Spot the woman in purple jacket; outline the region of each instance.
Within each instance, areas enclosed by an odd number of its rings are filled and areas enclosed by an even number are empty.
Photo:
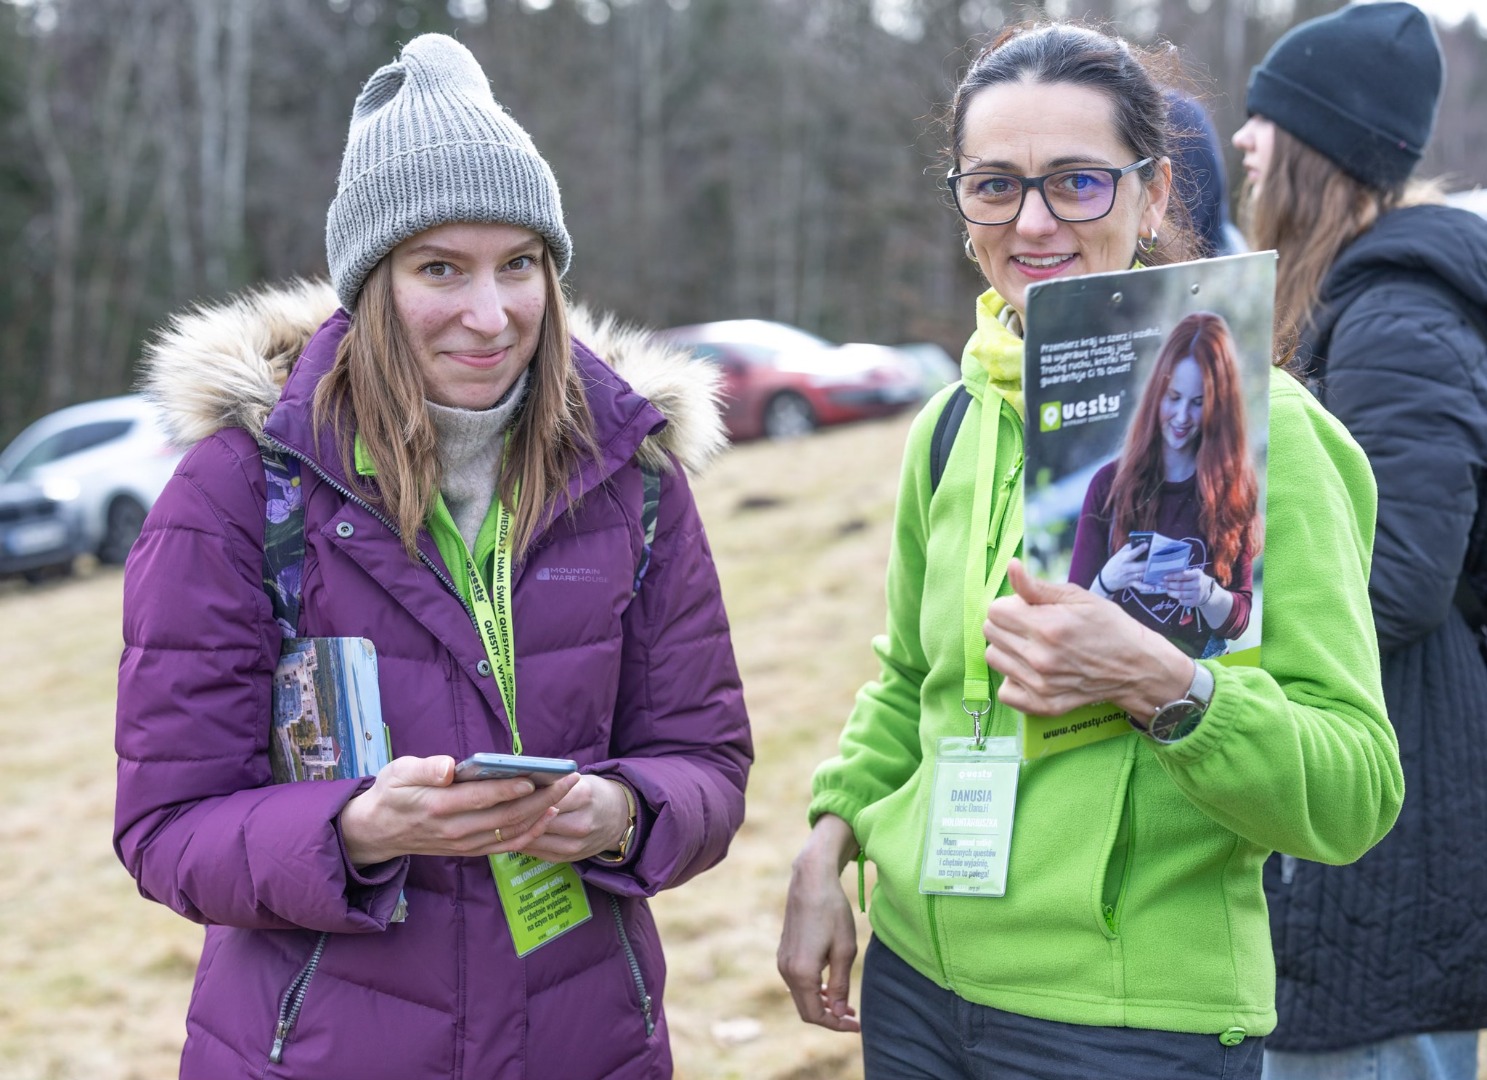
[[[1220,315],[1201,311],[1185,317],[1167,337],[1149,376],[1119,458],[1100,469],[1091,481],[1076,528],[1069,580],[1116,602],[1132,616],[1193,656],[1217,656],[1248,627],[1252,598],[1252,562],[1261,537],[1257,516],[1258,484],[1247,446],[1245,414],[1232,333]],[[1171,563],[1164,571],[1162,562],[1152,569],[1153,556]]]
[[[740,823],[752,746],[716,574],[681,464],[696,466],[722,442],[711,386],[702,369],[607,328],[610,365],[571,335],[560,281],[572,254],[554,177],[524,131],[498,106],[474,57],[452,38],[426,34],[372,76],[357,99],[326,235],[333,290],[307,285],[181,316],[153,348],[146,382],[192,449],[154,509],[126,570],[115,847],[144,894],[207,926],[181,1065],[182,1077],[668,1077],[671,1065],[661,997],[666,970],[646,898],[718,863]],[[373,777],[272,783],[273,675],[286,637],[369,639],[377,652],[379,702],[394,758]],[[452,783],[456,760],[483,750],[575,759],[579,771],[545,787],[521,778]],[[303,551],[275,564],[284,522]]]

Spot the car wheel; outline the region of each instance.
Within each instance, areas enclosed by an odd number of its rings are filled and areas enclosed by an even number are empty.
[[[146,516],[146,509],[136,500],[127,496],[119,496],[109,506],[106,518],[105,534],[98,551],[99,560],[106,564],[122,564],[140,533]]]
[[[776,395],[766,403],[763,418],[763,429],[765,436],[771,439],[784,439],[800,437],[811,433],[817,426],[816,416],[809,402],[797,393],[784,392]]]

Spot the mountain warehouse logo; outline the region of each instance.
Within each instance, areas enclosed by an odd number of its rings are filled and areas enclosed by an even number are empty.
[[[1096,397],[1067,403],[1056,401],[1046,402],[1039,408],[1039,430],[1043,432],[1055,431],[1067,426],[1073,426],[1099,420],[1116,419],[1121,413],[1121,394],[1109,395],[1102,393]]]
[[[609,578],[596,568],[572,566],[539,567],[535,574],[536,580],[570,583],[594,583],[601,584],[608,583]]]

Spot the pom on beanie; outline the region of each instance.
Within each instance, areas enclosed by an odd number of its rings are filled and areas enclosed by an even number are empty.
[[[1354,3],[1328,15],[1304,22],[1281,37],[1251,74],[1246,101],[1247,112],[1264,117],[1328,158],[1348,174],[1376,189],[1387,190],[1404,182],[1418,163],[1433,129],[1444,78],[1444,58],[1434,28],[1421,9],[1404,2]]]
[[[446,35],[425,34],[406,44],[397,60],[377,70],[361,90],[354,107],[335,195],[327,217],[326,246],[332,282],[342,305],[350,312],[371,269],[400,242],[432,227],[451,222],[493,222],[523,226],[543,236],[561,277],[571,262],[571,241],[564,224],[559,191],[554,175],[526,133],[496,101],[481,67],[466,47]]]

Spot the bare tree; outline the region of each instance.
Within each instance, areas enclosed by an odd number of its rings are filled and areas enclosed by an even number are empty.
[[[52,59],[44,48],[34,49],[28,66],[27,115],[50,187],[51,199],[50,214],[52,250],[49,308],[49,346],[43,402],[50,409],[67,402],[75,380],[76,347],[73,331],[78,288],[77,275],[83,203],[75,175],[64,145],[65,134],[59,125],[50,91]]]

